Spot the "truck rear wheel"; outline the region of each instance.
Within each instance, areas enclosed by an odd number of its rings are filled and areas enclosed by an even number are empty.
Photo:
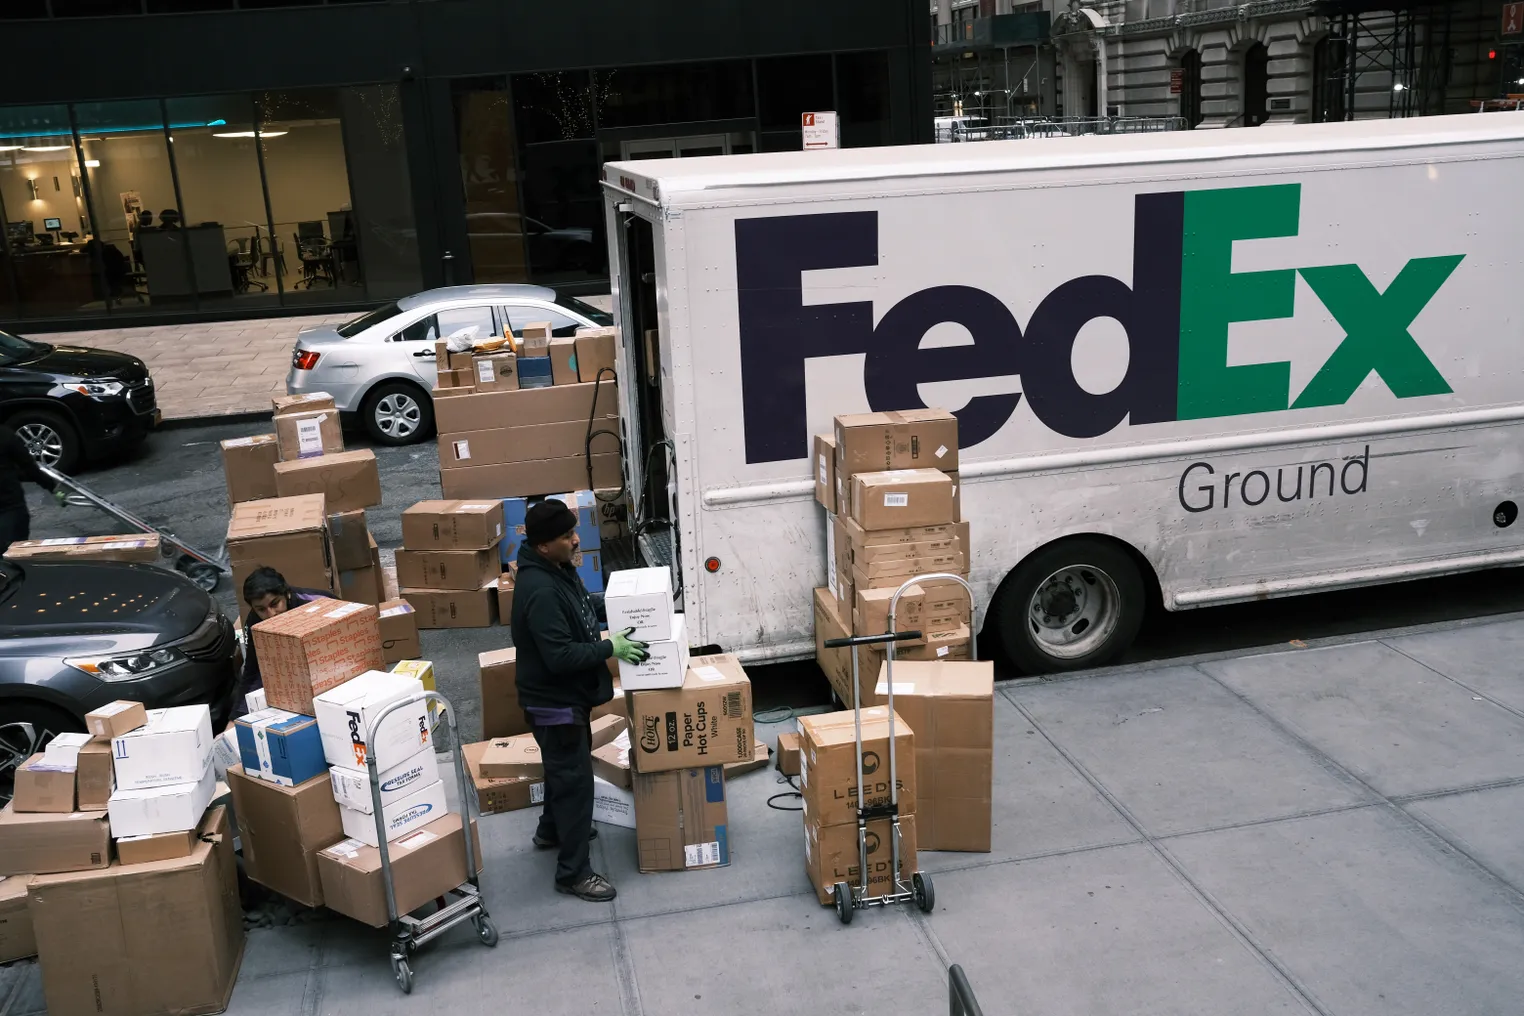
[[[1141,625],[1146,603],[1146,587],[1136,563],[1125,550],[1103,539],[1076,537],[1051,543],[1030,556],[1008,575],[993,606],[1005,651],[1014,665],[1027,674],[1069,671],[1104,665],[1117,658],[1133,641]]]

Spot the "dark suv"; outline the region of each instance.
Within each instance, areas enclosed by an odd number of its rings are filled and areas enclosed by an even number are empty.
[[[0,330],[0,417],[17,431],[36,459],[63,472],[72,472],[82,464],[137,446],[160,421],[152,378],[141,359],[119,352],[27,340]]]

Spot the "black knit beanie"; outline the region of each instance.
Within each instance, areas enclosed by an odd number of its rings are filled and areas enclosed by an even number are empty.
[[[526,513],[525,524],[525,537],[530,546],[538,546],[553,541],[575,528],[578,523],[578,515],[559,500],[550,499],[532,504]]]

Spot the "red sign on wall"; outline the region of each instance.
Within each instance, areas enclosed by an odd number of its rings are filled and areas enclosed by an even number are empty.
[[[1180,68],[1175,68],[1170,70],[1170,94],[1177,95],[1183,93],[1183,79],[1184,71]]]
[[[1505,36],[1524,34],[1524,2],[1505,3],[1502,8],[1501,29],[1501,34]]]

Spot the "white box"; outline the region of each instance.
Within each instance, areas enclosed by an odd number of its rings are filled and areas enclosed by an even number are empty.
[[[201,782],[211,763],[213,743],[209,709],[205,704],[147,711],[146,725],[112,739],[113,761],[118,789],[127,790]]]
[[[268,708],[265,689],[262,687],[246,693],[246,711],[251,713],[261,711]]]
[[[607,629],[612,635],[634,627],[634,632],[629,636],[632,640],[646,642],[673,639],[671,621],[674,610],[670,570],[664,567],[619,570],[610,574],[604,596],[607,619]]]
[[[229,767],[241,765],[241,753],[237,738],[236,728],[230,727],[214,739],[213,762],[213,770],[218,780],[226,779],[226,771]]]
[[[620,661],[620,684],[625,692],[656,689],[682,688],[689,658],[684,615],[675,614],[671,616],[672,639],[648,642],[649,659],[639,665]]]
[[[151,788],[120,790],[113,792],[107,802],[112,837],[142,836],[190,830],[197,827],[215,795],[217,779],[212,767],[208,765],[200,781]]]
[[[418,789],[439,781],[438,765],[431,745],[400,764],[378,773],[383,811]],[[329,770],[335,800],[343,807],[369,815],[373,813],[373,803],[367,770],[335,766]]]
[[[44,762],[47,766],[62,768],[76,768],[79,750],[92,739],[92,735],[85,733],[57,733],[44,749]]]
[[[446,814],[447,810],[445,789],[442,782],[436,781],[429,785],[415,790],[390,806],[383,806],[383,818],[386,823],[388,843],[393,840]],[[345,835],[373,847],[379,846],[375,815],[340,807],[341,821]]]
[[[593,821],[632,829],[636,827],[633,792],[594,776]]]
[[[427,703],[422,701],[392,713],[384,722],[376,737],[376,744],[367,747],[366,737],[371,725],[390,703],[423,693],[423,686],[417,678],[380,671],[367,671],[349,681],[314,698],[314,706],[326,759],[330,764],[353,768],[365,766],[369,752],[374,752],[379,770],[388,770],[408,759],[431,744]]]

